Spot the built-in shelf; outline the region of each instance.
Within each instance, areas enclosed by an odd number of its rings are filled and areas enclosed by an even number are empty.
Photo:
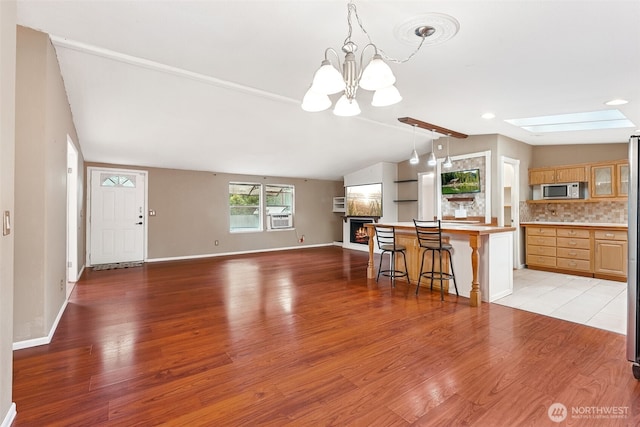
[[[345,197],[333,197],[333,212],[346,212]]]
[[[374,223],[378,223],[380,217],[375,216],[367,217],[348,216],[343,216],[342,218],[345,224],[348,220],[350,218],[361,218],[372,219]]]

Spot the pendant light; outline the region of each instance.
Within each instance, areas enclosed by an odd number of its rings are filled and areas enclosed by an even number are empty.
[[[447,134],[447,155],[443,163],[443,167],[447,169],[452,167],[452,160],[449,154],[449,142],[450,134]]]
[[[432,146],[431,151],[429,154],[427,164],[430,166],[434,166],[437,164],[437,160],[434,152],[435,136],[435,129],[432,129]]]
[[[415,143],[416,139],[416,129],[417,125],[413,123],[413,149],[411,157],[409,161],[410,164],[414,165],[419,163],[419,157],[417,152]]]

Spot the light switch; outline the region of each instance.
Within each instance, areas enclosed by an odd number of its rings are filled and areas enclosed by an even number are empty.
[[[149,210],[149,216],[156,216],[156,211],[154,210]]]

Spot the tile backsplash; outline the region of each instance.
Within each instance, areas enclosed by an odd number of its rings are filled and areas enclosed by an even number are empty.
[[[565,222],[621,223],[625,225],[628,221],[628,203],[624,201],[592,202],[576,203],[540,203],[530,204],[524,201],[520,201],[520,222],[540,221]]]

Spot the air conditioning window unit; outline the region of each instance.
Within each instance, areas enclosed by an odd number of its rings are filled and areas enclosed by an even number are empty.
[[[271,214],[271,229],[292,228],[292,214]]]

